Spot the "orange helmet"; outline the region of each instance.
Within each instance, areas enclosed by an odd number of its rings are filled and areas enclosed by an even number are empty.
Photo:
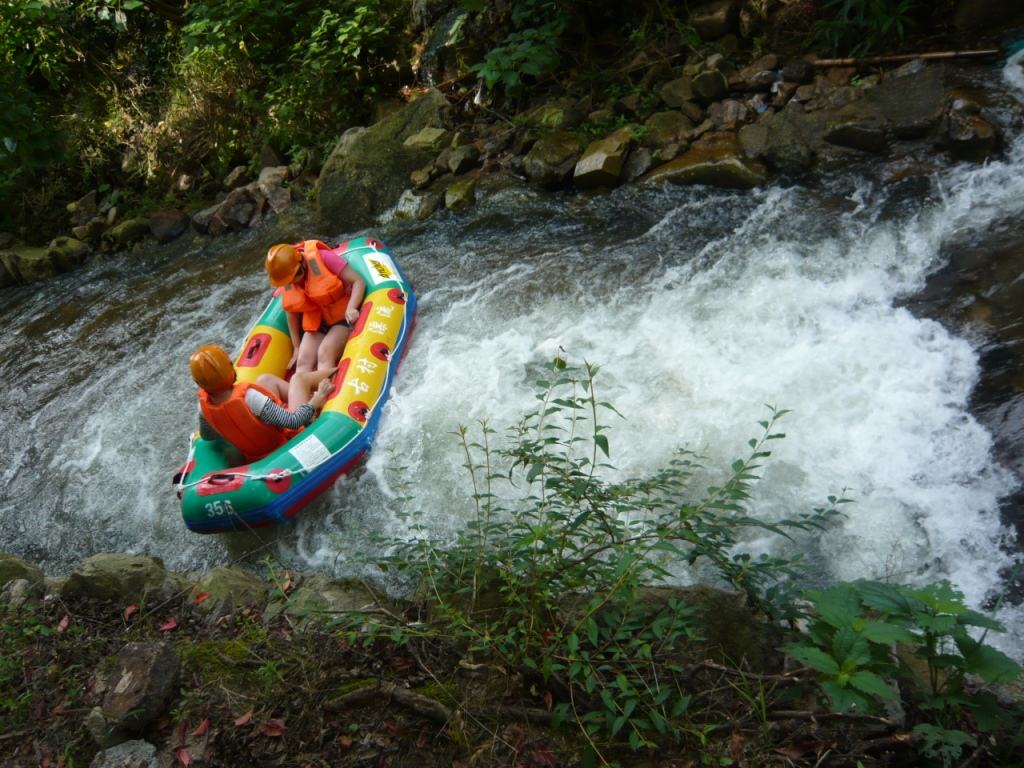
[[[236,377],[235,371],[229,356],[222,347],[214,344],[209,344],[200,347],[191,356],[189,361],[192,377],[200,387],[210,393],[222,391],[232,386]]]
[[[273,246],[268,250],[265,263],[266,270],[271,284],[276,287],[284,286],[291,282],[301,263],[301,259],[295,247],[287,244],[279,244]]]

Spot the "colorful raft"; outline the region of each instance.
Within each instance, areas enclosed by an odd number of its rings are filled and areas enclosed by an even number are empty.
[[[345,258],[366,283],[366,293],[357,323],[344,349],[331,394],[318,418],[282,447],[259,461],[233,467],[241,454],[222,440],[206,441],[194,433],[186,463],[175,477],[185,525],[194,533],[212,533],[250,529],[286,522],[360,460],[374,437],[390,386],[411,334],[416,306],[415,294],[384,244],[369,237],[343,243]],[[264,372],[283,376],[293,350],[278,290],[249,333],[235,363],[239,380],[253,382]]]

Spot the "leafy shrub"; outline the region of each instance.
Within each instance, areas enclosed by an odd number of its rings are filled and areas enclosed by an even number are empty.
[[[791,614],[783,582],[795,573],[797,560],[764,556],[755,559],[742,550],[745,531],[779,533],[823,527],[836,513],[841,498],[814,512],[773,523],[756,518],[746,509],[759,465],[771,455],[765,445],[784,436],[774,430],[784,412],[772,410],[760,437],[749,441],[750,453],[732,464],[724,483],[700,490],[694,487],[706,474],[694,455],[682,450],[669,466],[650,477],[606,482],[610,444],[600,414],[617,412],[609,403],[599,400],[595,391],[596,366],[573,368],[556,358],[538,384],[538,408],[510,429],[506,446],[495,447],[495,432],[484,423],[475,441],[464,426],[458,431],[473,489],[474,515],[452,540],[436,540],[414,522],[409,528],[420,538],[389,543],[393,553],[380,564],[420,583],[435,616],[468,654],[532,673],[551,690],[567,692],[567,699],[554,704],[555,718],[575,722],[596,752],[602,743],[626,741],[633,749],[681,741],[688,734],[689,718],[684,647],[698,634],[691,607],[670,599],[653,609],[640,599],[643,588],[667,582],[674,567],[707,568],[723,583],[742,591],[752,603],[777,616]],[[395,627],[392,639],[401,639],[405,630]]]
[[[855,56],[865,55],[881,44],[893,40],[901,41],[912,22],[916,4],[915,0],[825,0],[824,5],[827,17],[815,22],[814,33],[817,43],[833,53]]]

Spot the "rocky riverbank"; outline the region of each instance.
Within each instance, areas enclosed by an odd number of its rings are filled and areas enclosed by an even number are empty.
[[[369,127],[350,128],[337,141],[325,161],[318,151],[304,150],[290,166],[268,145],[250,166],[239,166],[218,182],[205,182],[199,207],[162,207],[145,215],[123,218],[121,192],[93,190],[69,206],[69,233],[44,246],[29,246],[0,234],[0,286],[34,282],[74,268],[97,255],[124,250],[147,238],[167,243],[190,231],[209,237],[257,226],[307,195],[315,202],[322,232],[348,232],[370,227],[384,213],[424,219],[445,208],[457,214],[495,190],[525,183],[549,190],[588,194],[626,184],[699,184],[742,189],[873,162],[889,180],[930,173],[953,162],[982,163],[1001,152],[1005,132],[1021,125],[1021,106],[994,83],[989,71],[1002,55],[931,63],[919,58],[894,66],[846,67],[808,55],[786,56],[742,50],[740,16],[710,12],[693,20],[706,44],[696,48],[680,45],[639,52],[622,70],[620,95],[600,97],[572,84],[538,93],[529,106],[514,114],[501,114],[476,90],[449,81],[443,88],[406,90],[402,101],[381,103],[387,115]],[[195,188],[196,180],[184,175],[176,184],[182,192]]]

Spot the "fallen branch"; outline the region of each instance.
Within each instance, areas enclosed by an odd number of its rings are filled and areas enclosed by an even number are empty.
[[[379,686],[367,686],[345,694],[324,704],[324,709],[330,712],[335,712],[379,702],[383,699],[393,701],[419,715],[438,723],[445,724],[452,718],[452,710],[435,700],[385,681]]]
[[[997,56],[1003,52],[999,49],[979,49],[975,50],[959,50],[936,52],[888,55],[858,58],[819,59],[813,62],[814,66],[824,68],[832,67],[865,66],[884,64],[902,63],[919,59],[928,61],[937,60],[948,60],[960,58],[983,58]]]

